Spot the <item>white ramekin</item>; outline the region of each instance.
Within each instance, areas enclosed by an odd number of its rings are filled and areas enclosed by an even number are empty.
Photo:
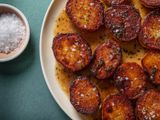
[[[20,16],[20,18],[24,24],[26,29],[26,34],[25,38],[20,46],[16,49],[10,53],[8,54],[0,53],[0,62],[4,62],[12,60],[17,57],[24,51],[28,44],[30,37],[30,29],[29,24],[26,18],[22,12],[18,9],[15,7],[8,4],[4,4],[0,3],[0,14],[5,13],[9,13],[7,12],[12,13],[13,13],[17,15],[19,18]]]

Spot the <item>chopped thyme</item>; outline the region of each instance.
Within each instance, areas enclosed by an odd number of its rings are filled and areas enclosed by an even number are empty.
[[[124,30],[124,26],[122,25],[120,26],[112,26],[112,30],[114,34],[117,38],[121,38],[121,37],[123,34]]]
[[[98,62],[96,66],[96,68],[90,70],[94,73],[96,73],[104,64],[105,66],[105,64],[104,60],[100,59],[99,61],[98,59]]]
[[[158,68],[157,67],[153,67],[151,71],[151,74],[155,74],[158,70]]]
[[[114,47],[113,50],[115,54],[118,54],[119,50],[118,52],[118,49]]]
[[[154,80],[155,75],[158,70],[157,66],[154,66],[151,70],[151,74],[150,79],[153,80]]]
[[[100,59],[98,62],[97,67],[97,69],[101,68],[105,63],[104,60]]]
[[[111,66],[109,66],[104,70],[107,72],[111,72],[113,68],[112,64]]]
[[[128,17],[128,12],[127,11],[123,13],[122,16],[124,17]]]
[[[130,51],[124,48],[123,47],[123,51],[129,55],[133,55],[137,53],[136,52]]]
[[[100,36],[98,37],[102,40],[105,40],[105,36]]]

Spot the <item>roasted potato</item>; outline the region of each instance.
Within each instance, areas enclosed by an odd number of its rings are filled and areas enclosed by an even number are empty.
[[[143,96],[138,99],[136,107],[136,116],[138,120],[160,120],[160,92],[152,89],[152,90],[147,91]]]
[[[100,79],[104,79],[108,78],[112,76],[114,72],[117,67],[121,62],[122,56],[121,49],[118,43],[112,40],[108,40],[108,41],[104,43],[97,47],[95,51],[94,56],[91,67],[91,71],[96,78]]]
[[[134,120],[134,114],[133,109],[131,103],[125,96],[121,95],[113,95],[108,97],[107,97],[104,102],[102,106],[102,120]]]
[[[104,12],[103,14],[104,8],[102,4],[99,0],[68,0],[67,4],[66,5],[66,12],[71,21],[75,24],[75,26],[82,30],[89,31],[94,31],[98,29],[102,24],[103,26],[103,22]]]
[[[156,51],[152,51],[148,52],[142,60],[142,65],[147,73],[149,74],[150,78],[150,79],[152,82],[153,83],[159,85],[160,85],[160,52]]]
[[[138,10],[137,11],[134,7],[127,5],[116,5],[109,8],[108,9],[105,13],[105,25],[108,31],[117,39],[121,41],[128,41],[135,40],[137,37],[140,30],[141,21],[141,17]]]
[[[55,37],[53,41],[53,45],[52,47],[55,57],[57,60],[59,62],[66,68],[74,72],[80,71],[81,70],[87,66],[90,62],[92,57],[92,54],[91,49],[87,42],[79,35],[75,33],[71,33],[69,34],[60,34]]]
[[[133,62],[134,63],[124,63],[120,66],[118,67],[116,72],[114,76],[115,84],[118,89],[122,94],[127,96],[130,99],[136,99],[141,96],[144,92],[146,87],[146,76],[143,70],[138,64]]]
[[[89,78],[85,77],[78,77],[73,83],[70,88],[70,100],[75,109],[79,112],[85,114],[91,114],[97,111],[99,107],[101,100],[100,101],[100,96],[99,92],[97,88],[94,84],[90,82]]]
[[[128,2],[128,0],[103,0],[105,4],[109,6],[116,5],[124,4]]]
[[[156,8],[160,7],[160,0],[140,0],[143,5],[148,8]]]
[[[149,13],[145,19],[141,28],[141,30],[139,34],[139,41],[142,46],[146,48],[151,49],[160,50],[160,10],[155,10],[157,11],[151,11],[153,12]]]

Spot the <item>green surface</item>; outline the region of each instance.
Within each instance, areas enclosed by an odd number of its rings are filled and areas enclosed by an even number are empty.
[[[69,120],[69,119],[56,103],[52,97],[48,89],[43,76],[42,74],[39,57],[39,39],[41,26],[45,13],[50,2],[50,0],[0,0],[0,3],[6,3],[14,5],[22,11],[28,19],[30,25],[31,31],[31,38],[28,46],[24,53],[16,59],[10,62],[2,63],[0,63],[0,120]]]

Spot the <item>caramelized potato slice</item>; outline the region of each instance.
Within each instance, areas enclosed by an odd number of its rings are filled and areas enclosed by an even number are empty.
[[[127,3],[129,1],[127,0],[104,0],[105,3],[110,6],[114,5],[118,5]]]
[[[98,47],[97,48],[95,51],[94,55],[94,59],[93,59],[91,67],[91,71],[96,78],[100,79],[104,79],[108,78],[112,76],[114,72],[117,67],[121,62],[122,56],[121,49],[118,43],[112,40],[108,40],[108,41],[102,44]]]
[[[126,98],[124,97],[126,96],[120,95],[111,95],[113,96],[109,96],[108,99],[107,97],[102,106],[102,120],[134,120],[133,107],[132,109],[131,102]]]
[[[160,85],[160,52],[155,51],[151,52],[152,51],[148,52],[142,60],[142,65],[146,71],[148,74],[149,72],[150,80],[155,84]]]
[[[160,7],[160,0],[140,0],[142,4],[146,7],[151,8],[156,8]]]
[[[75,109],[79,112],[85,114],[91,114],[97,111],[99,107],[101,99],[100,101],[100,95],[98,90],[96,86],[92,83],[91,83],[87,77],[78,77],[73,83],[70,88],[70,100]]]
[[[121,41],[130,41],[136,39],[140,30],[141,21],[141,17],[139,13],[134,7],[127,5],[116,5],[109,8],[108,9],[105,13],[105,25],[108,31],[117,39]]]
[[[133,62],[134,63],[125,63],[118,67],[117,71],[116,72],[114,77],[115,83],[120,92],[125,95],[130,99],[136,99],[143,94],[146,86],[146,76],[142,69],[138,64]]]
[[[138,99],[136,107],[136,115],[138,120],[159,120],[160,118],[160,92],[157,91],[152,89],[152,90],[147,91],[143,96]]]
[[[149,13],[145,19],[141,28],[141,30],[139,34],[139,41],[143,47],[150,49],[160,50],[160,10],[155,10],[157,11],[151,11],[153,12]]]
[[[70,19],[79,29],[89,31],[94,31],[98,29],[103,23],[103,15],[104,15],[103,13],[104,9],[102,3],[98,0],[68,0],[66,7],[66,11]]]
[[[58,61],[65,67],[70,70],[74,72],[81,70],[87,66],[90,62],[92,57],[92,54],[91,49],[87,42],[80,36],[79,35],[74,33],[69,33],[71,34],[60,34],[55,37],[53,41],[53,45],[52,48],[55,56],[57,60]]]

